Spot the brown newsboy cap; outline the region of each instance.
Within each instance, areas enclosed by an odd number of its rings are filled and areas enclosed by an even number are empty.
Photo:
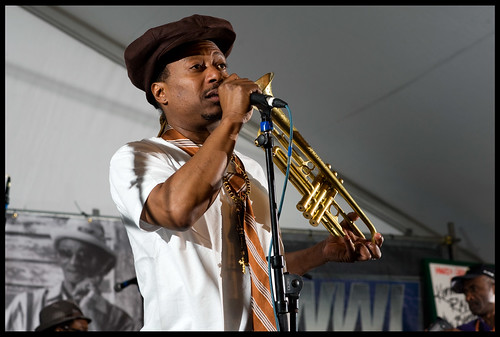
[[[214,42],[224,54],[226,57],[230,54],[236,35],[231,24],[226,20],[214,17],[195,14],[177,21],[149,29],[145,33],[130,44],[125,50],[124,56],[129,78],[134,85],[146,93],[146,97],[149,103],[156,107],[156,102],[151,92],[150,88],[155,79],[162,70],[165,65],[165,56],[175,48],[187,43],[202,40],[209,40]]]

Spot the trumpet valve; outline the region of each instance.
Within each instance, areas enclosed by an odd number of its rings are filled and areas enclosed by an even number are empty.
[[[314,199],[314,203],[311,204],[311,205],[303,214],[305,218],[310,219],[314,217],[317,212],[320,208],[325,199],[326,193],[327,195],[327,190],[326,188],[322,188],[317,194],[318,196]]]
[[[325,213],[330,211],[330,207],[332,204],[337,194],[337,190],[333,189],[328,192],[328,193],[325,198],[324,197],[325,201],[321,206],[321,207],[316,213],[309,221],[310,225],[315,227],[319,225],[323,219],[323,217]]]
[[[320,187],[322,182],[322,178],[320,176],[316,176],[313,181],[312,184],[312,190],[308,192],[310,193],[305,193],[301,199],[296,205],[297,209],[301,212],[305,212],[309,207],[312,199],[317,192]],[[307,218],[305,214],[303,216]]]

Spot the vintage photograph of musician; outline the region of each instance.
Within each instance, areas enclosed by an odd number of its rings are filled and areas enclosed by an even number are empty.
[[[56,214],[33,214],[21,212],[9,213],[6,224],[6,273],[5,278],[6,288],[5,331],[33,331],[39,327],[47,328],[49,322],[61,321],[61,312],[72,316],[72,310],[48,312],[44,314],[43,309],[59,301],[70,301],[93,322],[87,326],[89,331],[121,331],[138,330],[142,322],[142,317],[134,310],[142,304],[138,291],[130,291],[131,296],[115,295],[112,285],[117,275],[117,265],[120,258],[120,269],[130,263],[127,252],[130,248],[127,242],[121,241],[120,237],[112,234],[124,231],[119,220],[109,220],[89,219],[82,217],[68,217]],[[112,236],[112,248],[108,244],[106,238]]]

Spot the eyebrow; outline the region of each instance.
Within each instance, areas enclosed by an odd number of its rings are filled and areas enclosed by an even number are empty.
[[[214,50],[213,52],[208,54],[202,53],[195,53],[184,56],[183,59],[185,59],[191,57],[200,57],[209,56],[214,57],[216,56],[225,59],[225,55],[220,51],[218,50]]]
[[[222,57],[225,58],[225,56],[220,50],[216,50],[211,54],[213,55],[217,55]]]

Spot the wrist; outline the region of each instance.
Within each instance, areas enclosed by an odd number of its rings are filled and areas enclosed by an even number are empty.
[[[220,124],[218,128],[222,130],[230,136],[230,137],[235,139],[238,135],[242,128],[244,123],[243,122],[240,118],[236,118],[232,115],[226,117],[222,117]]]
[[[321,265],[325,264],[328,262],[330,262],[328,251],[328,247],[327,243],[328,239],[324,239],[317,244],[319,252],[318,251],[318,256],[319,262]]]

